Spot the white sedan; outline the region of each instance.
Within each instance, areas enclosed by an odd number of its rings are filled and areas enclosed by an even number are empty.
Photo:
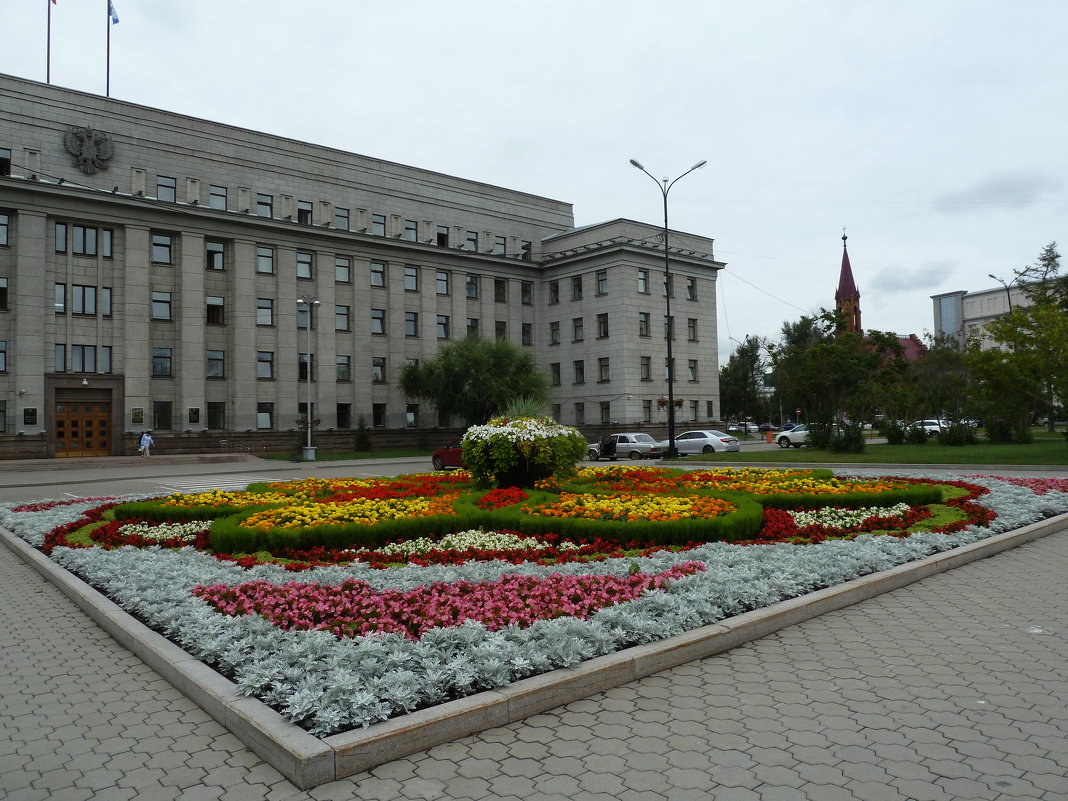
[[[718,430],[696,430],[681,433],[676,436],[675,441],[677,451],[680,455],[719,452],[736,452],[740,450],[739,440],[735,437]],[[667,440],[659,444],[666,449]]]

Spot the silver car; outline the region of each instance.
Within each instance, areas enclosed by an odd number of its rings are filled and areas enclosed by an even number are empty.
[[[680,455],[721,452],[736,452],[740,450],[739,440],[734,436],[718,430],[696,430],[681,433],[676,436],[675,441],[677,451]],[[667,441],[660,443],[666,450]]]
[[[597,443],[589,443],[587,455],[590,461],[596,461],[602,458],[614,460],[621,458],[626,458],[634,460],[648,458],[659,458],[664,455],[665,449],[647,433],[628,433],[612,434]]]
[[[807,443],[808,430],[807,425],[798,425],[788,431],[781,432],[775,440],[781,448],[787,448],[791,447],[799,448]]]

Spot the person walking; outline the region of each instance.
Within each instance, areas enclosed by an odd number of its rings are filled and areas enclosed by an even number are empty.
[[[146,431],[141,434],[139,445],[139,451],[143,457],[149,457],[151,448],[155,443],[150,431]]]

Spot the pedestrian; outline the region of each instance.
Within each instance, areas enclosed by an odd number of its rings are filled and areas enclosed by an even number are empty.
[[[145,431],[141,433],[139,451],[143,457],[149,457],[151,448],[155,443],[150,431]]]

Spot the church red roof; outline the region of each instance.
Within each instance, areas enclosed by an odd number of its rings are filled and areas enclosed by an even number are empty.
[[[836,301],[845,300],[859,300],[859,291],[855,283],[851,268],[847,249],[845,244],[847,237],[843,234],[843,253],[839,284],[835,296]]]

